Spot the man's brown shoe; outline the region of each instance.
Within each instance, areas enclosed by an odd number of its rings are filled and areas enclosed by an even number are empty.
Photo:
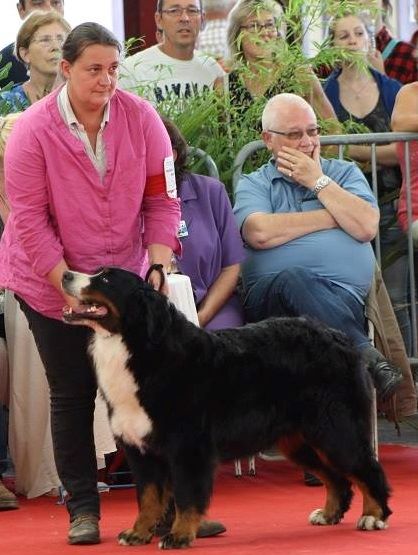
[[[72,545],[89,544],[95,544],[100,543],[100,535],[98,522],[99,520],[97,516],[88,514],[76,516],[70,523],[70,527],[68,535],[68,543]]]
[[[19,508],[19,504],[16,496],[9,490],[6,487],[0,479],[0,510],[10,510]]]

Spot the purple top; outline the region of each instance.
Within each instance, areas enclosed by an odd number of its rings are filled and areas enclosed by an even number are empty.
[[[34,309],[49,317],[60,318],[64,299],[48,280],[47,274],[64,258],[70,269],[89,273],[101,266],[119,266],[141,273],[146,246],[156,243],[164,244],[177,251],[179,244],[176,235],[179,219],[179,202],[164,195],[144,196],[146,177],[164,174],[163,166],[164,158],[172,155],[170,140],[163,124],[152,106],[147,102],[132,94],[117,89],[110,101],[110,119],[102,134],[106,150],[107,168],[103,181],[86,153],[83,143],[72,134],[59,113],[57,102],[58,89],[29,108],[17,121],[8,141],[5,157],[6,190],[11,210],[0,244],[0,284],[16,292]]]
[[[217,278],[223,268],[234,264],[241,263],[244,259],[244,251],[242,242],[229,199],[224,186],[220,181],[210,177],[194,174],[186,174],[179,188],[179,194],[181,201],[181,215],[182,223],[179,237],[182,244],[182,257],[178,261],[179,270],[190,277],[198,305],[206,295],[208,289]],[[214,329],[243,325],[243,318],[242,309],[236,297],[232,297],[215,317],[205,328]]]

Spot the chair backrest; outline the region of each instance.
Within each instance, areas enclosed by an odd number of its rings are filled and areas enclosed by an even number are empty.
[[[216,164],[212,157],[202,149],[195,147],[188,147],[188,155],[191,157],[196,157],[202,160],[206,167],[209,176],[219,179],[219,172]]]

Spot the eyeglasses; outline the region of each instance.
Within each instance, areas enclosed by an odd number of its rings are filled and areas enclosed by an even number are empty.
[[[30,43],[35,43],[39,44],[43,47],[47,48],[51,47],[54,42],[61,48],[65,41],[66,37],[62,35],[58,35],[54,37],[52,36],[47,35],[37,38],[33,38]]]
[[[241,24],[240,29],[244,29],[251,33],[259,33],[263,30],[264,30],[270,33],[277,33],[278,31],[277,27],[274,21],[269,21],[265,23],[264,24],[257,21],[253,21],[246,25],[242,25]]]
[[[309,137],[314,137],[319,135],[321,129],[318,125],[317,127],[309,128],[303,131],[303,130],[294,131],[288,132],[283,132],[275,130],[269,129],[268,128],[268,132],[276,134],[285,136],[287,139],[292,140],[301,140],[304,134],[306,133]]]
[[[162,9],[161,12],[166,14],[170,17],[174,18],[181,17],[183,13],[186,13],[188,17],[194,18],[192,17],[197,17],[201,14],[201,10],[196,7],[190,6],[185,8],[179,7],[174,7],[166,9]]]

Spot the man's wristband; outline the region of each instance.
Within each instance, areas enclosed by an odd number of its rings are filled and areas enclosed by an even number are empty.
[[[332,182],[331,178],[325,175],[321,175],[316,181],[315,185],[313,189],[313,192],[316,196],[322,190],[326,187]]]

